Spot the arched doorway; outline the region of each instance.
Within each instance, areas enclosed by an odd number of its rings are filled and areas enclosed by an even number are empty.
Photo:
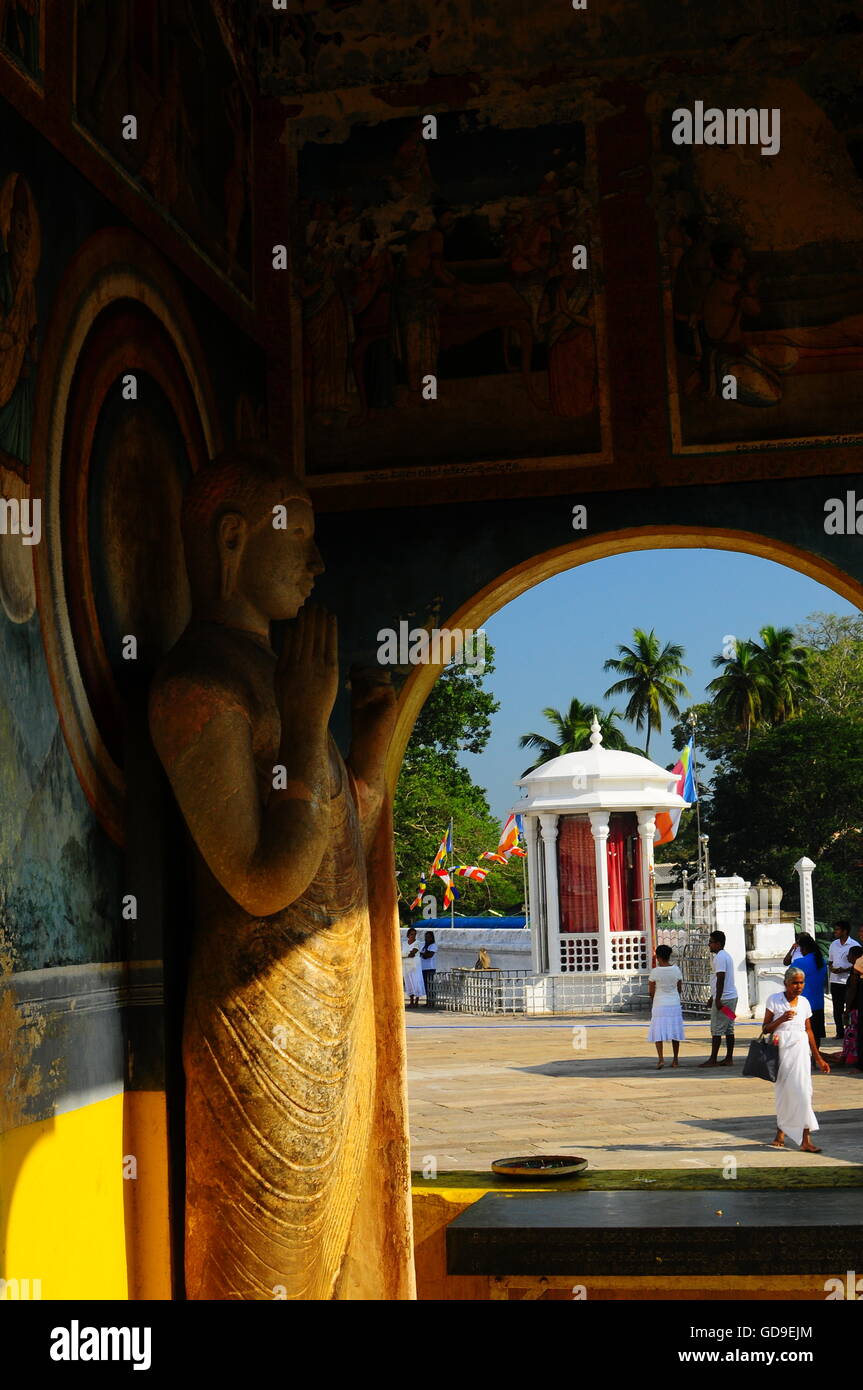
[[[415,1166],[419,1231],[424,1231],[423,1206],[435,1200],[432,1185],[425,1177],[439,1154],[441,1168],[435,1182],[457,1194],[459,1183],[482,1191],[488,1157],[507,1154],[570,1151],[561,1141],[587,1142],[588,1148],[575,1147],[575,1153],[587,1153],[596,1137],[583,1141],[590,1122],[600,1123],[598,1107],[582,1122],[584,1094],[605,1084],[606,1056],[593,1051],[586,1065],[572,1054],[566,1030],[574,1020],[554,1021],[465,1018],[447,1019],[437,1033],[425,1031],[436,1015],[412,1017],[410,1068],[412,1109],[415,1095],[420,1101],[420,1137],[415,1138]],[[863,587],[848,573],[811,552],[788,544],[777,543],[756,533],[728,533],[715,528],[669,528],[622,531],[548,552],[506,571],[438,621],[451,628],[477,628],[518,597],[551,578],[593,562],[648,550],[734,552],[785,567],[785,577],[777,571],[779,587],[791,580],[790,570],[809,578],[860,609]],[[759,1132],[758,1117],[753,1112],[737,1114],[722,1137],[723,1125],[698,1114],[688,1134],[677,1134],[669,1145],[658,1124],[653,1135],[616,1136],[616,1144],[624,1159],[606,1156],[601,1166],[624,1164],[634,1173],[636,1162],[645,1166],[630,1183],[656,1181],[648,1166],[677,1167],[682,1160],[694,1170],[711,1164],[711,1156],[689,1157],[686,1140],[691,1137],[693,1154],[706,1146],[698,1129],[721,1131],[711,1136],[716,1146],[732,1152],[744,1133],[747,1146]],[[620,1090],[604,1098],[610,1102],[629,1098],[650,1105],[646,1090],[652,1083],[653,1059],[638,1058],[638,1067],[644,1070],[643,1083],[632,1057],[630,1070],[619,1069]],[[406,703],[413,697],[419,709],[438,672],[417,667],[403,689],[399,736],[408,737],[413,721]],[[450,1117],[461,1104],[458,1088],[462,1089],[466,1119],[458,1164],[452,1161],[458,1150],[453,1130],[440,1121],[445,1110]],[[533,1138],[523,1141],[513,1136],[517,1123],[533,1124],[516,1112],[529,1090],[538,1128],[524,1128]],[[430,1245],[417,1247],[421,1297],[430,1297],[434,1283],[426,1253]],[[644,1051],[645,1020],[627,1020],[620,1031],[621,1037],[639,1039],[638,1047],[620,1047],[620,1052]],[[566,1096],[561,1105],[569,1109],[564,1123],[555,1129],[548,1121],[553,1091]],[[502,1097],[499,1112],[505,1137],[483,1138],[499,1128],[490,1118],[494,1091]],[[566,1080],[583,1074],[584,1082],[580,1092]],[[524,665],[534,673],[536,649]],[[489,623],[490,642],[499,647],[493,624]],[[830,608],[829,595],[811,607]],[[683,571],[687,556],[668,556],[669,562],[679,560]],[[692,1087],[698,1087],[706,1073],[696,1073]],[[684,634],[663,630],[663,636],[675,638]],[[553,695],[537,703],[558,703]],[[752,1161],[748,1148],[742,1162]],[[632,1152],[644,1146],[648,1154]],[[584,576],[585,588],[593,582]],[[453,1076],[445,1077],[449,1065]]]
[[[667,526],[622,529],[582,540],[540,554],[501,573],[440,622],[440,627],[476,630],[497,611],[529,589],[558,574],[596,560],[640,550],[669,549],[713,549],[745,553],[776,562],[821,583],[863,611],[863,583],[818,554],[789,543],[754,532],[704,526]],[[398,718],[388,758],[388,774],[391,791],[395,788],[405,749],[418,714],[443,667],[432,663],[415,666],[400,692]]]

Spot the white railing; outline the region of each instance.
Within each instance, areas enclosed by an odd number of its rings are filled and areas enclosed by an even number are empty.
[[[575,933],[562,933],[560,937],[560,974],[576,974],[600,972],[599,933],[579,932]],[[647,936],[642,932],[616,932],[609,932],[610,954],[610,972],[632,973],[649,969]]]
[[[599,952],[599,933],[577,932],[569,932],[560,934],[560,973],[579,973],[598,972],[600,967]]]
[[[612,971],[631,972],[649,969],[647,940],[644,932],[609,932],[610,948],[610,962]]]
[[[523,971],[454,971],[438,972],[434,979],[430,1002],[433,1009],[470,1014],[517,1014],[530,1016],[576,1014],[626,1013],[646,1003],[646,977],[644,973],[628,975],[589,972],[551,975],[541,975]]]

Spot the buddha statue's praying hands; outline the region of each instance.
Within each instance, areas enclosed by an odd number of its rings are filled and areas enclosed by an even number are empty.
[[[366,860],[385,798],[384,761],[394,721],[395,698],[387,673],[352,672],[353,742],[345,763],[327,729],[338,686],[336,618],[306,602],[322,565],[309,496],[273,454],[254,445],[225,454],[196,473],[183,500],[183,536],[193,601],[192,620],[156,675],[151,694],[150,723],[154,742],[194,844],[196,907],[183,1040],[186,1087],[186,1286],[189,1299],[323,1299],[358,1296],[345,1288],[346,1255],[362,1201],[363,1174],[374,1131],[376,1051]],[[278,657],[270,644],[270,622],[290,619]]]

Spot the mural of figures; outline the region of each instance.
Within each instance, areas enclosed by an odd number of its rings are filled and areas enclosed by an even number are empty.
[[[30,459],[33,422],[34,381],[37,355],[37,315],[36,278],[41,256],[40,221],[30,187],[21,173],[10,173],[0,185],[0,495],[23,504],[29,497],[28,470]],[[35,589],[31,548],[22,544],[20,537],[10,533],[0,536],[0,602],[7,617],[17,623],[27,622],[35,610]]]
[[[251,110],[244,85],[247,78],[239,50],[233,8],[223,0],[215,9],[189,0],[126,0],[119,6],[108,0],[76,0],[76,119],[113,159],[140,181],[141,186],[184,231],[217,268],[248,296],[251,286],[251,203],[249,193],[251,153]],[[138,118],[138,139],[123,139],[122,122],[128,112]]]
[[[602,450],[600,371],[602,313],[588,134],[582,123],[499,130],[472,112],[439,115],[435,138],[425,139],[420,118],[402,118],[373,126],[355,125],[342,143],[305,142],[298,153],[301,224],[299,258],[307,473],[315,475],[440,466],[547,457],[596,462]],[[429,378],[434,378],[437,396],[430,407]]]
[[[21,174],[11,173],[0,186],[0,380],[0,464],[18,471],[29,462],[32,428],[33,380],[36,358],[37,307],[35,282],[41,255],[41,234],[39,218],[29,186]]]
[[[829,113],[793,83],[775,81],[759,95],[758,105],[782,110],[781,149],[771,158],[713,146],[675,147],[664,129],[662,163],[666,179],[661,228],[672,431],[675,449],[694,452],[754,445],[863,437],[863,174],[852,123],[846,143],[840,106]],[[728,106],[752,106],[737,93]]]
[[[0,49],[11,55],[26,72],[41,83],[42,76],[42,44],[43,0],[0,0]]]

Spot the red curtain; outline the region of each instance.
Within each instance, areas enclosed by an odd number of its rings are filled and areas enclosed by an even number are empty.
[[[637,833],[637,819],[633,813],[614,813],[610,818],[607,846],[609,890],[610,929],[614,931],[635,930],[639,918],[634,900],[640,891],[638,887],[636,854],[633,844],[634,833]]]
[[[612,818],[610,825],[607,844],[610,926],[611,931],[620,931],[626,929],[627,912],[626,889],[626,871],[625,858],[626,854],[625,835],[623,827]]]
[[[648,905],[642,898],[642,842],[640,836],[637,836],[635,842],[633,881],[633,892],[636,904],[636,910],[633,918],[636,930],[647,931],[648,911]]]
[[[560,816],[558,843],[558,876],[561,932],[596,932],[598,928],[597,890],[595,845],[588,817]]]

